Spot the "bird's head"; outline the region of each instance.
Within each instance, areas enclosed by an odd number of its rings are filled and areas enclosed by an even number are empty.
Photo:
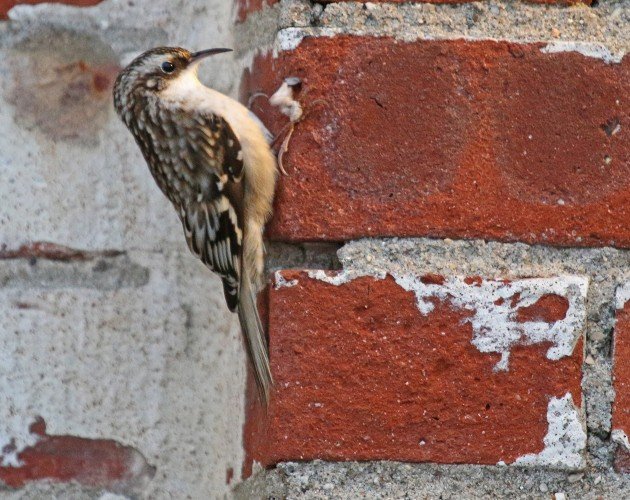
[[[179,78],[196,73],[198,63],[206,57],[225,52],[231,51],[231,49],[221,48],[216,48],[194,52],[178,47],[158,47],[145,52],[136,58],[120,72],[114,86],[114,99],[116,108],[120,111],[130,96],[137,92],[150,93],[162,91]]]

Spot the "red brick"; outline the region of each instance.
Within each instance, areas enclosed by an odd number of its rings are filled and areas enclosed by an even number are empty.
[[[625,447],[620,445],[615,451],[614,462],[614,467],[615,471],[622,473],[630,473],[630,451],[625,448]]]
[[[626,140],[630,125],[627,97],[630,92],[630,58],[614,65],[573,52],[541,53],[544,44],[518,44],[488,41],[423,41],[405,43],[386,38],[340,36],[306,38],[295,50],[280,53],[277,59],[260,56],[243,80],[243,98],[256,91],[273,92],[285,76],[298,76],[305,80],[299,97],[309,115],[296,126],[284,164],[290,174],[280,179],[269,237],[286,241],[338,241],[363,237],[414,236],[477,238],[561,245],[629,247],[630,239],[630,141]],[[256,100],[256,108],[277,133],[287,121],[267,109],[263,99]]]
[[[54,482],[67,482],[74,481],[90,487],[105,487],[122,491],[132,490],[135,483],[154,476],[155,469],[147,463],[140,453],[131,447],[124,446],[112,440],[98,439],[89,439],[72,436],[55,436],[46,434],[44,419],[39,419],[31,427],[31,432],[40,436],[36,444],[21,451],[18,455],[21,465],[17,467],[0,467],[0,482],[14,488],[24,486],[27,482],[39,480],[50,480]]]
[[[630,473],[630,450],[624,445],[630,435],[630,283],[626,284],[617,291],[617,302],[616,321],[614,333],[614,352],[613,356],[614,362],[614,382],[615,398],[613,406],[613,416],[612,421],[613,439],[618,442],[618,447],[615,460],[615,466],[618,471]]]
[[[21,4],[55,3],[60,3],[78,6],[91,6],[96,5],[103,0],[0,0],[0,19],[6,19],[8,11],[15,6]]]
[[[512,346],[508,371],[495,370],[501,356],[497,353],[482,353],[472,344],[473,328],[468,320],[475,311],[456,306],[452,299],[431,299],[435,309],[424,316],[419,310],[414,293],[402,289],[392,278],[361,277],[337,286],[309,277],[305,272],[283,271],[283,287],[268,289],[268,321],[271,363],[275,386],[267,413],[257,404],[253,384],[250,388],[245,434],[246,475],[253,460],[267,466],[286,460],[396,460],[422,462],[494,464],[502,460],[509,464],[525,454],[541,452],[548,427],[547,412],[550,399],[571,394],[575,404],[581,405],[582,336],[579,331],[571,354],[554,361],[547,358],[548,343]],[[519,306],[511,306],[514,322]],[[443,284],[428,283],[438,290]],[[479,290],[477,283],[467,286]]]

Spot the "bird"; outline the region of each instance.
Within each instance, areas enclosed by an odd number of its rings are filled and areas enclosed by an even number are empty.
[[[134,59],[119,74],[113,87],[113,99],[116,112],[132,134],[159,188],[172,204],[181,220],[186,241],[191,252],[222,279],[225,300],[229,311],[237,312],[261,401],[267,404],[273,382],[265,334],[256,305],[256,294],[263,285],[264,254],[263,229],[271,214],[278,166],[270,145],[273,138],[258,118],[246,107],[237,101],[202,84],[197,75],[200,62],[207,57],[231,51],[225,48],[216,48],[195,52],[179,47],[157,47],[143,53]]]

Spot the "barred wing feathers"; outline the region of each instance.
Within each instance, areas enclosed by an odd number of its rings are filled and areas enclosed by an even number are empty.
[[[170,145],[169,157],[173,158],[172,177],[166,181],[176,188],[171,200],[178,209],[189,248],[209,268],[222,277],[225,299],[230,310],[235,311],[238,305],[241,274],[243,231],[243,158],[238,139],[227,122],[218,116],[183,110],[169,110],[169,114],[157,113],[172,137],[167,141]]]
[[[166,108],[158,102],[138,107],[129,117],[140,117],[140,119],[127,121],[159,187],[178,210],[189,248],[197,256],[213,271],[221,276],[227,305],[231,311],[237,311],[245,339],[248,353],[254,368],[254,373],[262,401],[267,402],[272,381],[264,333],[258,314],[252,282],[256,277],[247,276],[247,266],[243,266],[244,214],[243,155],[239,141],[229,124],[223,117],[192,110]]]

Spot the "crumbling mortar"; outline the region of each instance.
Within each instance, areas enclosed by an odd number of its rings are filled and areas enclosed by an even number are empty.
[[[488,498],[504,498],[512,500],[546,499],[553,498],[555,493],[563,493],[568,498],[592,499],[625,497],[630,486],[630,476],[618,475],[611,471],[592,471],[576,474],[554,471],[542,467],[525,469],[513,467],[462,465],[414,464],[395,462],[356,462],[336,463],[316,461],[304,463],[285,462],[279,464],[274,470],[261,472],[235,488],[234,498],[238,500],[256,498],[293,498],[310,499],[333,498],[412,498],[484,500]]]
[[[266,270],[269,274],[282,269],[294,268],[297,269],[311,269],[340,270],[342,267],[337,255],[338,250],[341,248],[342,244],[328,243],[309,243],[295,244],[275,242],[269,242],[266,247]]]
[[[630,23],[630,10],[627,6],[629,0],[619,0],[602,3],[595,8],[579,5],[568,8],[562,5],[496,1],[455,4],[403,3],[402,4],[345,2],[339,3],[312,3],[305,0],[284,0],[280,3],[252,14],[238,26],[236,39],[250,47],[264,46],[266,52],[270,45],[270,34],[277,35],[276,50],[292,49],[303,36],[332,36],[340,34],[375,36],[390,36],[402,41],[449,39],[488,40],[502,40],[520,43],[547,42],[549,51],[575,51],[610,62],[620,62],[630,46],[630,39],[627,28]],[[256,36],[262,29],[264,36]],[[276,19],[275,26],[269,19]]]

